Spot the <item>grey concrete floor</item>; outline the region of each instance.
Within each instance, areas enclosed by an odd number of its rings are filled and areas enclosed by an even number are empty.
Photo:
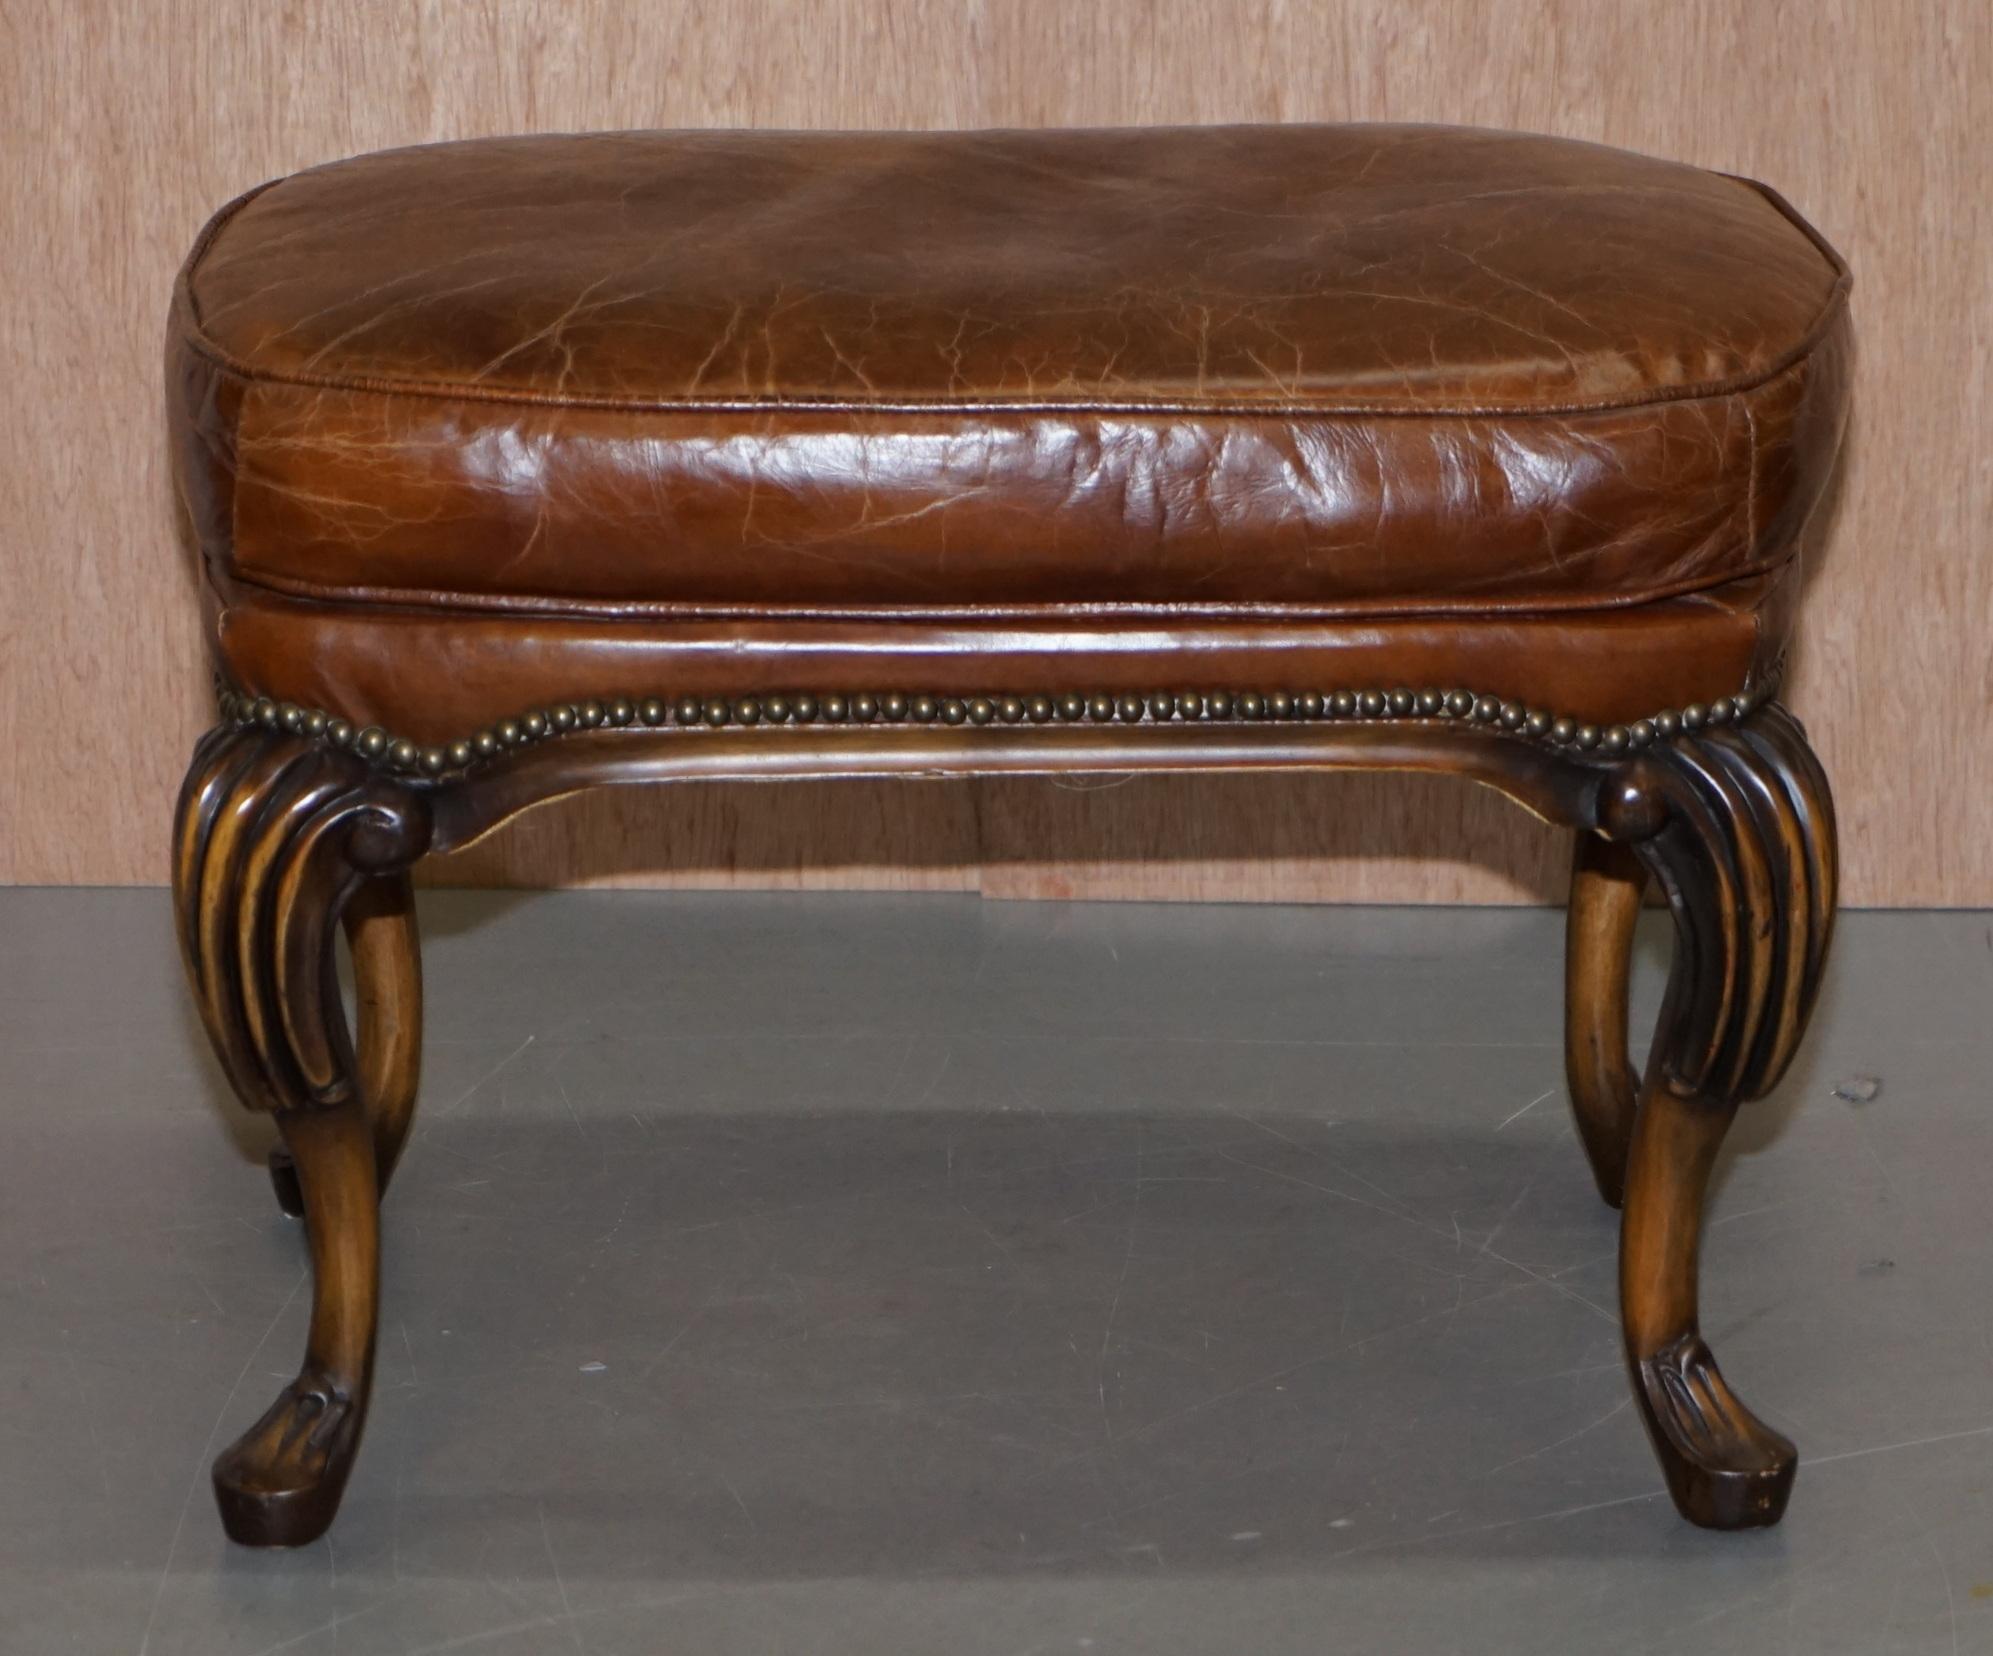
[[[430,1001],[424,1106],[389,1209],[382,1350],[369,1435],[333,1536],[291,1555],[235,1550],[219,1534],[206,1465],[291,1373],[309,1304],[302,1242],[254,1164],[269,1129],[230,1107],[183,1001],[162,893],[9,891],[0,897],[0,1641],[5,1653],[861,1653],[1464,1651],[1993,1652],[1993,1389],[1986,1192],[1993,1133],[1993,920],[1984,914],[1847,915],[1822,1009],[1792,1077],[1732,1134],[1705,1255],[1705,1326],[1739,1392],[1802,1447],[1789,1519],[1773,1533],[1710,1536],[1675,1519],[1628,1399],[1614,1320],[1614,1217],[1594,1196],[1565,1112],[1558,1046],[1560,915],[1540,912],[992,905],[951,897],[606,895],[424,897]],[[1651,1009],[1666,948],[1661,926],[1642,945],[1639,1001]]]

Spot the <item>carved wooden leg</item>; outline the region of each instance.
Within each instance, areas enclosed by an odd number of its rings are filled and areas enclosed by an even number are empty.
[[[405,1130],[414,1077],[413,929],[405,917],[405,870],[429,843],[429,812],[423,795],[370,771],[354,755],[251,724],[215,731],[198,746],[175,819],[175,904],[183,955],[208,1034],[234,1090],[247,1106],[275,1111],[296,1171],[309,1231],[315,1283],[310,1338],[301,1373],[251,1431],[218,1458],[213,1475],[226,1530],[238,1542],[298,1546],[321,1535],[335,1514],[356,1449],[368,1399],[378,1287],[379,1144],[392,1154]],[[385,877],[391,890],[362,908],[354,933],[368,1036],[357,1055],[342,1011],[331,929],[362,885]]]
[[[383,1197],[407,1137],[419,1084],[422,1001],[419,941],[411,883],[405,873],[366,880],[347,904],[343,918],[353,965],[357,994],[360,1080],[374,1132],[376,1165]],[[294,1160],[287,1146],[280,1145],[270,1153],[270,1175],[281,1209],[295,1218],[305,1213]]]
[[[1568,1089],[1578,1130],[1602,1198],[1612,1208],[1621,1206],[1636,1103],[1635,1080],[1628,1045],[1628,1003],[1632,941],[1649,876],[1634,851],[1585,831],[1576,836],[1567,921],[1565,995],[1565,1054]]]
[[[1811,1009],[1831,929],[1836,887],[1835,837],[1830,792],[1796,722],[1774,703],[1739,726],[1703,731],[1625,767],[1604,812],[1609,830],[1633,844],[1668,896],[1677,927],[1676,957],[1634,1123],[1622,1221],[1621,1288],[1625,1342],[1637,1397],[1677,1507],[1693,1522],[1722,1529],[1776,1523],[1790,1494],[1797,1459],[1792,1443],[1753,1416],[1728,1387],[1698,1329],[1698,1243],[1706,1186],[1719,1144],[1740,1103],[1770,1091],[1788,1064]]]

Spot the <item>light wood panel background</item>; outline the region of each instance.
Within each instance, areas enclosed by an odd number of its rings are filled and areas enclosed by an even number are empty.
[[[1812,584],[1792,695],[1840,785],[1848,895],[1855,904],[1993,904],[1993,563],[1983,546],[1993,506],[1988,333],[1993,316],[1993,6],[1974,0],[1154,0],[986,0],[649,3],[645,0],[294,0],[0,0],[0,250],[7,300],[0,314],[0,881],[153,882],[163,878],[167,808],[206,705],[193,583],[170,534],[157,351],[171,272],[209,209],[257,180],[346,153],[408,142],[521,130],[685,125],[904,126],[1362,119],[1455,121],[1575,134],[1764,177],[1792,197],[1853,260],[1861,347],[1856,414],[1837,528]],[[1326,778],[659,791],[598,797],[535,815],[437,877],[521,885],[593,881],[980,888],[991,893],[1371,900],[1557,900],[1565,847],[1533,821],[1462,784]]]

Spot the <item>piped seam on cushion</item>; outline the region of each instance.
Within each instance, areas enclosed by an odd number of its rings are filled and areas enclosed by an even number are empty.
[[[329,586],[232,564],[224,573],[229,583],[308,603],[435,615],[493,616],[602,622],[699,621],[900,622],[1114,620],[1376,621],[1439,618],[1468,620],[1630,611],[1772,575],[1792,560],[1794,547],[1776,557],[1731,570],[1625,594],[1575,594],[1568,598],[1436,598],[1426,602],[1398,599],[1330,604],[1241,601],[1213,603],[1108,600],[937,605],[808,605],[660,600],[581,600],[543,595],[457,593],[435,589]]]

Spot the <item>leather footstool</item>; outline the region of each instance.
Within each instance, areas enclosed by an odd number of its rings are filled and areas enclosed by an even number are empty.
[[[1794,1448],[1736,1399],[1697,1329],[1697,1235],[1711,1162],[1737,1107],[1778,1082],[1811,1009],[1836,905],[1828,783],[1777,691],[1808,534],[1844,425],[1849,336],[1844,265],[1777,195],[1749,182],[1576,142],[1442,127],[1290,127],[915,135],[627,134],[470,142],[373,154],[278,180],[227,206],[199,238],[175,291],[166,366],[179,495],[202,553],[221,717],[196,750],[174,824],[174,899],[192,988],[230,1084],[280,1125],[279,1195],[308,1219],[316,1296],[301,1374],[213,1470],[227,1532],[252,1545],[308,1542],[333,1518],[367,1411],[377,1312],[379,1208],[416,1096],[422,994],[409,870],[542,801],[598,785],[688,780],[1351,768],[1449,772],[1495,788],[1575,837],[1566,1002],[1570,1096],[1600,1192],[1623,1209],[1621,1291],[1632,1384],[1679,1510],[1720,1528],[1775,1522],[1792,1487]],[[1643,1080],[1627,1057],[1629,938],[1650,880],[1672,907],[1679,946]],[[332,961],[336,925],[350,937],[360,1016],[349,1034]]]

